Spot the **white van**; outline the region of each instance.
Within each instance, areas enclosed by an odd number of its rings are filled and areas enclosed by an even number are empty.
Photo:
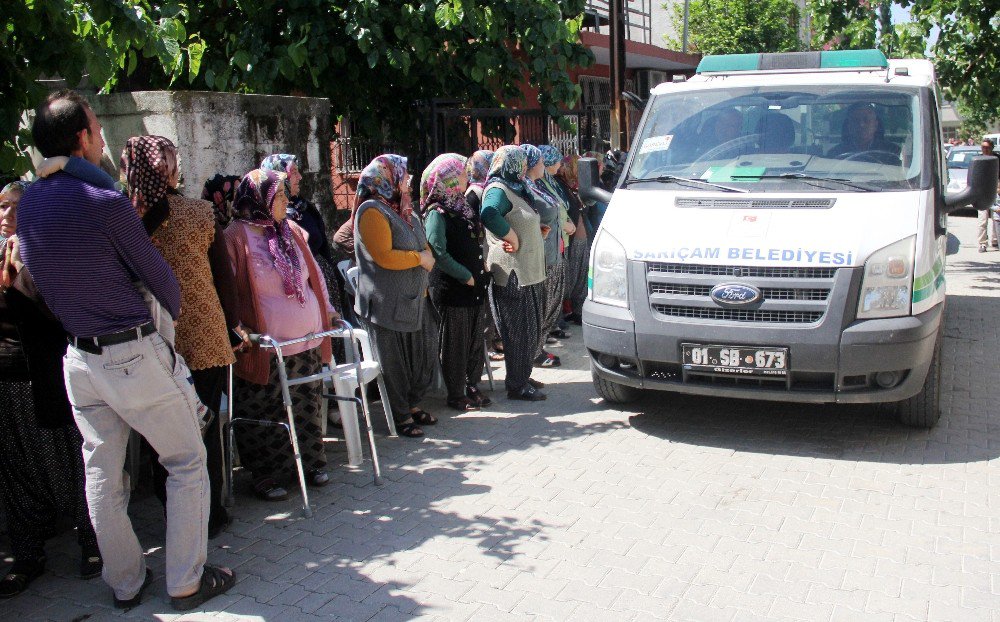
[[[654,88],[614,195],[597,186],[597,161],[581,160],[581,194],[586,200],[610,203],[592,248],[590,288],[583,315],[585,344],[591,356],[593,379],[598,393],[610,402],[628,402],[644,389],[793,402],[893,403],[901,422],[931,428],[939,418],[940,344],[945,297],[946,215],[954,206],[991,204],[996,193],[997,158],[977,157],[970,166],[967,189],[945,196],[947,180],[938,116],[939,100],[932,64],[923,60],[888,60],[879,51],[863,51],[705,56],[692,79]]]

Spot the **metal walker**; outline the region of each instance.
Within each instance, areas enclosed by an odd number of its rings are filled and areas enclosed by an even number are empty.
[[[231,507],[234,503],[233,481],[234,425],[241,424],[273,426],[284,428],[291,441],[302,497],[304,517],[310,518],[312,514],[297,436],[289,387],[319,381],[325,386],[326,381],[353,371],[361,397],[339,395],[323,392],[322,398],[353,403],[367,432],[373,467],[374,483],[379,486],[383,484],[373,428],[366,398],[366,387],[363,381],[361,355],[358,348],[354,328],[344,320],[337,320],[338,328],[284,341],[278,341],[268,335],[253,334],[249,336],[251,342],[262,348],[273,349],[275,353],[283,403],[287,414],[287,423],[234,417],[233,378],[232,365],[229,371],[227,396],[228,402],[228,420],[224,426],[227,497],[226,504]],[[353,360],[323,368],[319,373],[288,380],[282,348],[324,337],[341,337],[351,345],[346,350]]]

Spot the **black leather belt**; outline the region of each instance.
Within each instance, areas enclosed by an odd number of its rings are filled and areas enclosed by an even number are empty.
[[[68,337],[68,343],[78,349],[93,354],[101,354],[104,347],[138,340],[155,332],[155,325],[150,322],[134,328],[106,335],[94,337]]]

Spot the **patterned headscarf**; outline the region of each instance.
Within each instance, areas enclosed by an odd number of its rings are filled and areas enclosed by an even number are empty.
[[[152,135],[133,137],[128,139],[121,155],[120,162],[121,180],[125,185],[132,203],[141,217],[147,210],[164,200],[172,183],[179,176],[177,150],[173,143],[165,137]]]
[[[486,182],[494,155],[494,152],[489,150],[478,150],[466,161],[466,170],[470,186],[478,186],[481,188],[485,187]]]
[[[272,206],[277,194],[285,191],[285,174],[271,170],[256,169],[244,176],[236,190],[233,208],[236,218],[262,228],[275,266],[281,277],[286,296],[295,296],[301,306],[305,306],[304,282],[293,235],[287,219],[277,222],[273,218]]]
[[[289,173],[292,165],[297,163],[297,156],[290,154],[279,153],[267,156],[261,163],[260,169],[267,170],[273,170],[278,172]]]
[[[526,155],[527,161],[527,167],[529,170],[535,166],[542,158],[542,151],[537,147],[530,144],[522,144],[520,147]]]
[[[528,167],[526,154],[521,148],[511,145],[507,145],[499,148],[495,153],[492,160],[487,179],[487,185],[496,182],[503,185],[526,198],[531,197],[525,184]]]
[[[234,216],[232,207],[236,189],[242,179],[238,176],[217,174],[205,182],[202,193],[201,199],[213,202],[213,209],[217,223],[224,228],[233,220]]]
[[[407,171],[407,158],[393,154],[384,154],[377,157],[363,169],[359,177],[357,195],[362,200],[373,198],[381,201],[409,223],[412,217],[413,211],[410,197],[408,191],[400,196],[399,185],[406,179]]]
[[[543,145],[538,148],[541,152],[544,166],[548,167],[553,165],[562,161],[563,157],[559,150],[555,147],[551,145]]]
[[[541,180],[535,180],[525,177],[524,184],[528,191],[536,198],[541,200],[552,207],[558,207],[559,203],[559,199],[551,193],[542,185]],[[526,158],[527,170],[531,169],[541,161],[543,157],[542,151],[538,147],[528,144],[523,144],[519,147],[525,154]]]
[[[425,170],[426,183],[428,190],[426,198],[421,205],[422,210],[432,206],[442,213],[450,212],[459,216],[465,220],[471,225],[477,222],[475,211],[466,203],[464,191],[460,187],[460,178],[465,169],[466,157],[456,154],[447,154],[447,158],[438,158]]]
[[[427,198],[430,191],[429,178],[432,172],[441,164],[455,158],[461,158],[464,164],[465,158],[459,154],[453,153],[446,153],[438,156],[431,161],[422,172],[419,185],[419,194],[418,205],[422,214],[427,204]]]

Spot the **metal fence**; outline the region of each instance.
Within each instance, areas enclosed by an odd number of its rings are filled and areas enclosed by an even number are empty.
[[[563,124],[568,123],[572,129],[564,129],[559,121],[540,110],[524,109],[492,109],[438,108],[432,112],[429,152],[433,154],[449,152],[468,154],[480,149],[494,150],[506,144],[551,144],[565,154],[578,154],[591,148],[590,132],[594,125],[591,111],[583,110],[568,111],[562,115]]]

